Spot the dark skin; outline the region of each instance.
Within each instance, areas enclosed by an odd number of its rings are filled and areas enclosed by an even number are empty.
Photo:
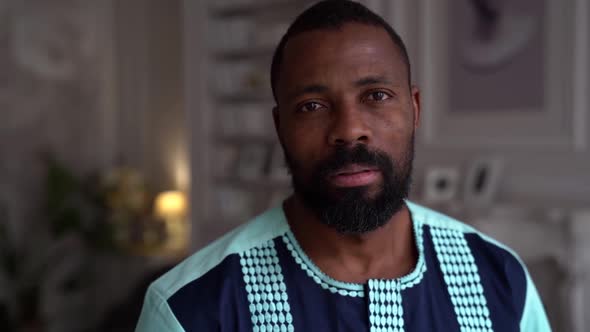
[[[329,156],[338,145],[351,146],[364,143],[368,148],[383,151],[393,160],[399,160],[409,148],[411,139],[418,126],[420,111],[419,90],[409,85],[407,70],[399,50],[383,28],[349,22],[338,29],[314,30],[300,34],[289,40],[285,47],[277,89],[277,107],[272,111],[276,130],[285,151],[299,166],[292,172],[304,181],[309,181],[314,167]],[[321,270],[332,278],[346,282],[363,283],[372,278],[397,278],[412,272],[418,257],[409,210],[405,206],[389,220],[385,226],[364,234],[342,234],[321,222],[313,211],[309,210],[296,194],[285,200],[284,207],[291,229],[305,252]],[[379,171],[363,179],[367,197],[374,196],[381,188],[382,176]],[[354,186],[355,179],[364,175],[351,174],[348,182],[329,181],[334,190]]]

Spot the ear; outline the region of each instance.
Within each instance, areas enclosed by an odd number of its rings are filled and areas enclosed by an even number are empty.
[[[411,85],[411,93],[412,105],[414,116],[414,129],[416,129],[419,127],[421,111],[421,105],[420,92],[419,88],[415,85]]]

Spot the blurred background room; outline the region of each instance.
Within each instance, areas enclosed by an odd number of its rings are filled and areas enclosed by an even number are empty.
[[[183,258],[267,208],[277,204],[291,192],[289,177],[270,117],[273,103],[269,83],[270,60],[275,47],[293,17],[314,1],[303,0],[0,0],[0,331],[60,332],[133,331],[148,284]],[[411,58],[413,80],[422,90],[422,122],[417,134],[412,200],[457,217],[512,247],[524,259],[539,289],[555,331],[590,332],[590,103],[589,94],[590,66],[590,3],[586,0],[364,0],[395,27],[405,41]]]

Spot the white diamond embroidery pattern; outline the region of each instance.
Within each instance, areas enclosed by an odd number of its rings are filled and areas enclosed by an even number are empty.
[[[271,331],[286,332],[290,332],[294,331],[293,322],[285,284],[276,250],[274,246],[274,242],[271,240],[257,247],[246,251],[240,254],[240,260],[248,298],[252,324],[254,332],[267,332]]]
[[[442,229],[431,226],[430,231],[432,238],[436,255],[440,265],[461,331],[476,331],[489,332],[493,331],[486,299],[483,293],[483,289],[477,266],[467,242],[462,232],[454,230]]]
[[[404,327],[403,312],[400,282],[396,280],[368,280],[369,294],[369,319],[371,332],[404,332]]]

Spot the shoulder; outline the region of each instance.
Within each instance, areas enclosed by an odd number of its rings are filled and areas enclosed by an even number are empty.
[[[506,259],[512,260],[520,265],[523,265],[521,259],[512,249],[488,235],[479,231],[475,228],[468,224],[449,216],[412,202],[406,202],[411,212],[412,217],[415,221],[428,228],[454,232],[452,233],[460,234],[467,239],[472,250],[477,250],[494,251],[496,255],[504,257]]]
[[[288,230],[288,226],[281,208],[277,207],[267,211],[241,226],[228,233],[192,255],[176,266],[153,283],[151,287],[155,289],[166,298],[170,297],[187,284],[202,277],[226,260],[230,256],[234,254],[239,254],[283,234]]]
[[[516,307],[522,308],[526,294],[527,274],[525,266],[518,255],[510,248],[467,224],[448,216],[421,206],[415,205],[410,206],[413,217],[417,222],[422,223],[426,233],[432,242],[438,257],[446,261],[447,256],[452,255],[450,264],[455,264],[454,259],[473,261],[477,267],[478,273],[484,283],[493,288],[504,292],[507,298],[513,299]],[[458,252],[456,247],[462,247]],[[465,257],[470,255],[472,258]]]
[[[473,255],[480,269],[483,268],[479,273],[497,275],[502,274],[504,279],[521,285],[526,278],[526,268],[520,257],[510,248],[502,243],[467,224],[449,216],[414,203],[408,202],[408,206],[412,214],[414,221],[419,223],[425,228],[432,238],[444,238],[448,236],[460,237],[469,248],[470,254]]]
[[[224,308],[220,305],[215,305],[215,301],[222,301],[223,296],[233,296],[232,290],[242,282],[241,275],[240,254],[249,250],[260,246],[287,232],[288,226],[281,208],[277,207],[267,211],[243,225],[235,229],[189,257],[152,283],[147,292],[141,317],[139,322],[156,320],[160,322],[170,320],[175,322],[184,327],[211,321],[212,325],[224,315],[223,311],[230,308]]]
[[[408,202],[408,206],[415,222],[419,223],[426,231],[433,242],[439,241],[439,246],[445,246],[446,242],[439,240],[450,235],[460,239],[469,249],[469,253],[475,261],[484,289],[489,290],[489,299],[492,306],[502,307],[521,322],[521,330],[526,331],[549,331],[548,325],[543,307],[534,284],[524,263],[518,255],[510,248],[499,241],[467,224],[451,217],[414,203]],[[447,253],[454,249],[444,248]]]

